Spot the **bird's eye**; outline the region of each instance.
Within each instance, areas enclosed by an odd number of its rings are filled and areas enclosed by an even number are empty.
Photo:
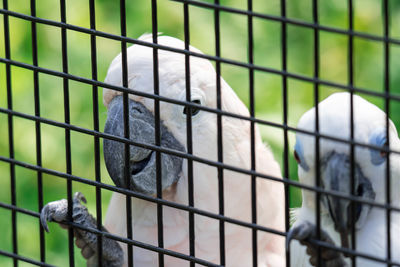
[[[188,115],[189,111],[189,108],[191,112],[191,116],[193,116],[197,115],[200,111],[201,110],[194,107],[184,107],[183,112],[186,115]],[[191,102],[199,105],[201,104],[201,101],[199,100],[192,100]]]
[[[299,155],[298,156],[296,149],[294,152],[294,157],[298,164],[301,164],[301,161]]]
[[[387,157],[388,153],[386,150],[387,149],[388,149],[389,146],[387,141],[386,141],[383,146],[383,147],[385,150],[381,150],[380,152],[380,156],[383,158]]]
[[[370,149],[371,161],[374,165],[379,165],[386,161],[387,156],[388,158],[388,154],[389,144],[388,139],[386,136],[386,130],[384,129],[378,129],[370,135],[370,143],[375,146],[379,147],[381,148],[375,149]]]

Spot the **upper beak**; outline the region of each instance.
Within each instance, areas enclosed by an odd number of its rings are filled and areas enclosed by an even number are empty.
[[[126,178],[125,169],[126,162],[125,157],[125,144],[122,142],[104,139],[104,156],[107,169],[116,186],[127,188],[128,182],[131,190],[149,194],[156,194],[156,187],[157,168],[161,172],[162,182],[162,189],[169,187],[178,180],[182,167],[182,158],[176,157],[169,154],[161,154],[161,162],[160,166],[156,167],[156,157],[154,151],[137,146],[131,145],[128,165],[129,174]],[[129,138],[133,141],[142,144],[151,145],[155,145],[155,122],[153,114],[142,104],[130,99],[128,100],[129,132]],[[124,108],[122,96],[117,96],[109,103],[107,120],[104,128],[105,133],[124,138]],[[161,122],[160,128],[161,142],[161,147],[182,151],[185,150],[180,144]]]
[[[337,191],[345,194],[349,196],[353,195],[359,197],[373,200],[375,197],[375,192],[373,191],[371,183],[368,178],[364,176],[360,168],[356,163],[351,167],[349,156],[333,152],[326,157],[321,166],[323,187],[328,190]],[[348,233],[350,232],[353,225],[357,228],[361,227],[370,209],[370,206],[357,202],[355,202],[335,196],[327,195],[323,200],[323,202],[328,209],[335,226],[335,230],[340,233],[342,246],[348,248]],[[353,167],[354,181],[354,195],[351,191],[352,186],[351,169]]]

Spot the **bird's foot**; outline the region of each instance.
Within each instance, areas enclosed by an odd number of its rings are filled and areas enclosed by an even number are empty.
[[[291,240],[296,238],[303,245],[307,247],[306,251],[310,258],[309,260],[312,266],[317,266],[318,256],[318,246],[309,242],[309,239],[317,239],[317,229],[316,225],[311,223],[308,221],[304,221],[299,224],[291,229],[288,233],[286,243],[288,248]],[[343,253],[324,247],[320,247],[320,255],[323,266],[330,267],[339,267],[348,266],[344,259]],[[320,240],[329,244],[336,245],[328,234],[328,233],[321,229],[320,232]]]
[[[47,222],[54,221],[59,222],[63,228],[69,227],[62,223],[68,221],[68,202],[65,198],[60,200],[51,202],[45,205],[42,210],[40,216],[40,220],[43,227],[49,233]],[[97,246],[98,239],[96,234],[76,228],[74,228],[75,243],[81,250],[83,257],[91,262],[98,262],[93,258],[97,259],[98,251],[98,244]],[[96,229],[97,225],[96,221],[81,202],[87,203],[83,193],[77,192],[74,195],[72,202],[73,206],[72,211],[72,218],[73,222],[82,226]],[[102,266],[122,266],[123,262],[123,252],[118,243],[114,240],[103,237],[102,242]],[[102,231],[107,232],[107,230],[102,226]]]

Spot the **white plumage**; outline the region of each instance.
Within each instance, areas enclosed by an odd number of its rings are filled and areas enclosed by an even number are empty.
[[[362,213],[356,225],[356,247],[357,251],[385,259],[387,250],[386,223],[386,210],[373,206],[369,212]],[[360,97],[354,94],[354,140],[359,143],[380,146],[385,145],[386,131],[386,114],[377,107]],[[319,127],[322,134],[345,139],[350,139],[350,93],[336,93],[319,103]],[[385,185],[386,155],[379,151],[364,147],[356,146],[354,155],[356,163],[362,172],[370,181],[375,194],[375,202],[380,203],[386,203]],[[298,171],[300,183],[315,186],[315,138],[309,135],[297,133],[296,147],[302,166],[298,166]],[[302,207],[294,212],[295,222],[294,227],[305,221],[315,222],[315,193],[304,189],[302,193],[303,199]],[[399,185],[400,158],[398,154],[390,153],[390,176],[392,205],[399,207],[400,202]],[[398,212],[392,212],[391,221],[391,242],[392,260],[400,262],[400,243],[399,234],[400,220]],[[334,222],[326,205],[321,204],[321,229],[325,230],[334,241],[338,247],[341,243],[340,235],[334,228]],[[350,151],[350,145],[326,139],[320,138],[320,159],[332,152],[349,155]],[[291,246],[292,266],[310,266],[309,257],[306,253],[306,247],[302,246],[297,241],[293,241]],[[303,115],[298,124],[298,128],[313,132],[315,128],[315,107]],[[400,151],[400,141],[394,124],[390,121],[389,128],[390,150]],[[387,266],[385,264],[357,257],[357,266],[369,267],[376,266]]]
[[[223,116],[223,163],[246,169],[251,169],[250,138],[250,122]],[[257,178],[257,208],[258,224],[283,231],[284,227],[284,196],[282,184]],[[225,215],[251,223],[251,176],[224,170]],[[166,51],[159,49],[158,53],[159,67],[159,89],[162,96],[185,101],[185,55]],[[148,93],[153,94],[153,49],[145,46],[133,45],[128,50],[128,70],[129,88]],[[192,99],[200,100],[202,105],[216,109],[216,73],[211,63],[207,60],[190,56],[190,74]],[[218,182],[217,168],[194,161],[194,207],[218,214]],[[217,114],[201,111],[192,119],[193,143],[193,154],[217,162]],[[164,230],[164,248],[189,255],[189,225],[187,212],[163,206]],[[251,229],[231,224],[225,222],[226,266],[251,266],[252,260]],[[195,214],[195,253],[196,257],[219,264],[219,221]],[[134,239],[157,246],[157,206],[152,203],[132,198],[133,231]],[[258,231],[258,258],[259,266],[284,266],[284,238],[279,236]],[[168,103],[160,101],[161,119],[166,127],[182,145],[186,148],[186,119],[183,113],[183,106]],[[107,214],[105,226],[112,233],[126,237],[125,197],[114,192]],[[280,169],[271,152],[262,142],[258,129],[256,127],[256,171],[281,178]],[[227,83],[221,77],[222,110],[248,116],[248,110]],[[188,186],[186,160],[184,160],[183,172],[178,182],[169,189],[163,192],[163,198],[177,203],[188,204]],[[134,246],[134,267],[157,266],[158,254]],[[121,54],[112,61],[105,82],[121,86]],[[158,36],[158,44],[184,49],[184,42],[167,36]],[[154,112],[154,103],[152,99],[129,95],[131,99],[142,103],[149,111]],[[165,255],[165,266],[187,266],[189,262]],[[122,93],[104,88],[103,96],[104,103],[107,107],[113,97]],[[152,35],[143,35],[140,40],[151,42]],[[195,48],[190,46],[190,51],[201,52]]]

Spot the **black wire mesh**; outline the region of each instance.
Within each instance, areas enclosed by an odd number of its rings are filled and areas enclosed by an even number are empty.
[[[220,1],[174,0],[183,10],[183,24],[184,50],[158,44],[158,15],[161,11],[156,0],[152,0],[150,7],[152,43],[129,37],[127,26],[127,8],[125,0],[112,4],[119,5],[120,33],[116,34],[96,29],[96,4],[94,0],[88,0],[89,28],[68,23],[66,1],[59,1],[60,20],[37,17],[36,0],[30,0],[30,14],[10,10],[8,1],[4,0],[0,13],[3,17],[4,56],[0,57],[0,63],[5,66],[5,89],[0,98],[6,98],[7,107],[0,107],[0,113],[7,115],[8,155],[0,155],[0,161],[10,166],[10,202],[0,202],[0,208],[11,211],[11,228],[6,231],[11,233],[11,250],[0,249],[0,254],[11,259],[13,266],[18,266],[20,261],[40,266],[54,266],[46,262],[48,252],[43,228],[39,226],[39,256],[27,256],[19,252],[19,242],[18,213],[39,219],[39,212],[43,207],[46,188],[43,182],[43,175],[51,175],[65,179],[68,204],[68,251],[69,259],[63,259],[71,266],[76,266],[73,228],[82,229],[98,235],[98,263],[101,267],[102,243],[105,237],[128,244],[127,265],[133,267],[133,247],[139,247],[158,253],[158,266],[164,266],[164,255],[176,257],[190,262],[190,266],[197,264],[207,266],[226,266],[225,226],[227,222],[252,230],[252,260],[247,266],[258,266],[258,236],[260,231],[285,237],[290,227],[290,189],[295,187],[316,192],[316,227],[321,230],[320,211],[320,197],[327,195],[386,209],[387,256],[383,258],[356,251],[356,229],[352,226],[352,249],[334,246],[318,240],[321,232],[317,230],[317,240],[309,241],[319,248],[330,248],[350,255],[353,267],[357,256],[392,265],[400,265],[400,263],[392,260],[391,249],[391,211],[400,212],[400,208],[391,205],[390,162],[386,160],[386,204],[358,198],[355,193],[354,174],[352,168],[351,195],[321,188],[320,179],[315,179],[314,186],[302,184],[290,176],[289,134],[297,132],[315,136],[316,174],[320,168],[320,140],[324,139],[350,144],[351,165],[356,164],[355,149],[360,146],[382,151],[382,147],[358,142],[354,139],[353,97],[355,93],[383,99],[385,113],[390,115],[391,102],[400,101],[400,95],[391,92],[390,51],[391,45],[400,45],[400,40],[390,36],[390,9],[388,0],[382,1],[383,36],[354,30],[354,5],[352,0],[348,0],[348,29],[320,25],[319,10],[323,1],[312,0],[312,22],[287,17],[287,0],[279,1],[280,15],[271,15],[254,11],[252,0],[248,0],[246,8],[239,8],[221,4]],[[128,189],[130,185],[129,157],[131,146],[142,147],[156,152],[157,193],[155,197],[111,185],[102,181],[100,139],[108,139],[123,143],[125,150],[125,176]],[[318,103],[321,99],[320,92],[323,86],[350,92],[351,97],[350,128],[350,139],[344,139],[319,133]],[[356,86],[354,75],[354,46],[355,38],[383,44],[384,54],[384,92]],[[282,130],[283,136],[283,156],[282,167],[283,179],[256,172],[255,129],[256,125],[267,126]],[[257,179],[265,179],[282,183],[285,189],[285,230],[282,231],[257,224]],[[223,117],[236,118],[250,123],[251,167],[246,169],[224,163],[223,152]],[[250,116],[245,116],[223,110],[221,100],[221,74],[223,64],[248,69],[249,103]],[[321,79],[321,52],[320,33],[332,33],[348,38],[348,52],[347,56],[348,82],[344,83]],[[251,176],[251,223],[226,216],[224,205],[224,174],[227,170]],[[288,121],[289,99],[289,79],[311,83],[313,87],[313,100],[316,108],[315,133],[291,126]],[[257,72],[277,75],[282,78],[282,124],[256,116],[255,76]],[[185,83],[186,89],[185,102],[160,95],[158,51],[170,51],[185,55]],[[188,185],[188,205],[182,204],[163,199],[161,180],[161,158],[163,153],[174,155],[187,160]],[[280,23],[280,34],[281,68],[267,67],[256,63],[254,43],[254,23],[255,18]],[[155,131],[154,144],[141,143],[130,140],[128,98],[130,94],[154,100]],[[247,17],[247,61],[243,61],[222,57],[220,13],[240,15]],[[169,149],[161,146],[160,126],[160,105],[163,102],[186,107],[186,152]],[[202,58],[214,62],[216,71],[216,109],[191,103],[191,58]],[[291,25],[313,30],[313,74],[309,76],[288,71],[288,29]],[[127,47],[132,44],[153,48],[154,93],[150,93],[129,89]],[[191,112],[195,109],[213,113],[217,118],[217,161],[193,155],[192,125]],[[193,161],[218,168],[218,214],[194,207]],[[122,92],[124,105],[124,138],[101,132],[100,116],[98,98],[101,87]],[[189,224],[189,254],[180,253],[164,248],[163,207],[179,209],[187,212]],[[143,243],[133,239],[131,198],[137,198],[157,204],[157,245]],[[200,53],[189,50],[192,35],[190,13],[191,7],[213,11],[215,51],[214,55]],[[98,69],[99,59],[97,41],[100,37],[119,42],[122,59],[122,87],[99,81]],[[121,193],[126,196],[126,211],[127,237],[102,231],[102,190]],[[195,240],[196,214],[219,221],[219,262],[209,262],[196,256]],[[72,210],[73,182],[85,184],[95,189],[97,229],[87,228],[72,221]],[[40,88],[39,77],[45,74],[62,79],[64,117],[62,121],[41,117]],[[71,123],[70,110],[70,85],[73,81],[92,87],[93,127],[83,127]],[[65,146],[65,171],[43,167],[42,125],[49,125],[63,130]],[[69,72],[68,32],[75,32],[90,36],[91,78],[86,78]],[[61,30],[61,42],[61,69],[41,67],[38,61],[38,48],[40,44],[37,32],[38,24]],[[92,180],[73,174],[71,144],[73,134],[89,135],[93,140],[94,160],[94,175]],[[17,111],[13,107],[13,103],[20,100],[13,97],[12,82],[12,71],[17,68],[28,70],[33,74],[34,115]],[[15,143],[14,122],[17,118],[35,122],[36,163],[31,163],[15,158]],[[31,22],[32,64],[11,58],[10,19]],[[32,210],[20,207],[17,202],[16,169],[20,167],[35,171],[37,178],[37,210]],[[286,250],[286,267],[291,265],[290,252]],[[386,136],[389,136],[389,115],[386,122]],[[386,149],[387,153],[400,154],[399,152]],[[322,266],[320,254],[318,252],[318,265]]]

